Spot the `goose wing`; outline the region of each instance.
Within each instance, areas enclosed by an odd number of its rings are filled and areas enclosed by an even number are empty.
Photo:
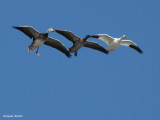
[[[70,31],[64,30],[55,30],[56,32],[62,35],[68,39],[69,40],[73,42],[74,43],[81,38],[79,38],[79,37],[74,34]]]
[[[98,34],[96,35],[91,35],[92,38],[96,38],[100,39],[108,44],[114,40],[114,38],[106,34]]]
[[[68,57],[70,58],[71,56],[67,49],[65,47],[59,40],[53,39],[48,37],[45,42],[44,44],[52,47],[57,49],[63,53]]]
[[[122,40],[120,44],[121,45],[127,46],[132,48],[139,52],[140,54],[144,52],[135,44],[135,43],[130,40]]]
[[[40,33],[36,30],[30,26],[22,26],[16,27],[18,26],[13,26],[13,28],[17,29],[24,33],[25,34],[29,37],[32,38],[38,36]]]
[[[108,54],[108,51],[100,45],[98,43],[89,41],[87,41],[84,43],[84,47],[88,47],[93,49],[98,50],[104,53]]]

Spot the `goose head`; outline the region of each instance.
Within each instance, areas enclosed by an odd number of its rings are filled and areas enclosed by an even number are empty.
[[[87,38],[93,37],[90,35],[86,35],[86,39]]]
[[[126,38],[126,35],[124,35],[116,40],[120,41],[119,42]]]
[[[54,32],[56,31],[52,28],[49,28],[47,31],[47,33]]]
[[[85,39],[84,37],[84,41],[85,41],[92,36],[90,35],[86,35]]]
[[[122,39],[124,39],[128,36],[125,35],[124,34],[121,38]]]

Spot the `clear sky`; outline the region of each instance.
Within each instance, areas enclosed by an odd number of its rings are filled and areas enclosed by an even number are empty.
[[[12,118],[14,120],[160,120],[160,62],[160,57],[159,48],[160,41],[159,37],[160,33],[160,0],[25,0],[3,0],[0,4],[1,37],[0,50],[0,120],[10,120],[11,118],[4,118],[3,115],[23,115],[23,118]],[[73,54],[70,60],[64,54],[53,48],[44,45],[39,49],[40,57],[36,56],[35,51],[29,53],[27,50],[28,45],[32,42],[28,37],[19,31],[12,28],[12,26],[23,26],[25,25],[32,26],[40,32],[46,32],[47,28],[51,28],[62,30],[69,30],[81,37],[83,37],[88,34],[108,34],[114,37],[120,37],[127,34],[127,39],[134,41],[145,53],[140,55],[137,51],[127,47],[121,46],[116,50],[107,55],[98,51],[87,48],[80,49],[76,58]],[[49,36],[59,40],[65,45],[67,49],[72,46],[72,43],[63,37],[56,33],[50,33]],[[106,44],[100,40],[90,38],[89,41],[97,42],[107,48]]]

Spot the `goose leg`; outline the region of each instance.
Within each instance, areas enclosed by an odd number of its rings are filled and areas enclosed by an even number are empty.
[[[39,52],[38,54],[39,47],[38,46],[36,53],[37,56],[40,56]]]
[[[76,56],[77,56],[77,51],[73,54]]]
[[[30,48],[28,46],[28,52],[30,52]]]

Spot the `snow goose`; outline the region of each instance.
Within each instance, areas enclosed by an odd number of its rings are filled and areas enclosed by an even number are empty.
[[[46,33],[40,33],[36,30],[30,26],[22,26],[16,27],[18,26],[13,26],[13,28],[20,30],[22,32],[28,36],[28,37],[33,38],[33,43],[32,41],[31,45],[28,46],[28,50],[29,52],[32,51],[37,48],[36,54],[39,56],[40,54],[38,52],[39,47],[44,44],[52,47],[57,49],[63,53],[68,57],[70,57],[71,56],[67,49],[65,47],[59,40],[53,39],[48,37],[48,33],[53,32],[55,32],[55,30],[51,28],[48,29]]]
[[[121,45],[130,47],[134,49],[140,53],[140,54],[144,52],[135,44],[135,43],[130,40],[122,40],[127,37],[126,36],[126,35],[121,36],[123,37],[118,38],[114,38],[106,34],[99,34],[95,35],[90,35],[90,37],[95,38],[97,38],[107,43],[108,45],[108,50],[107,48],[108,53],[115,50],[116,49]]]
[[[81,38],[77,36],[70,31],[64,30],[56,30],[54,31],[62,35],[72,42],[73,42],[73,45],[70,49],[69,47],[69,52],[72,53],[74,53],[75,56],[77,56],[77,51],[84,46],[84,47],[88,47],[93,49],[98,50],[104,53],[107,53],[107,50],[97,43],[95,42],[87,41],[87,39],[91,36],[87,35],[85,38]]]

